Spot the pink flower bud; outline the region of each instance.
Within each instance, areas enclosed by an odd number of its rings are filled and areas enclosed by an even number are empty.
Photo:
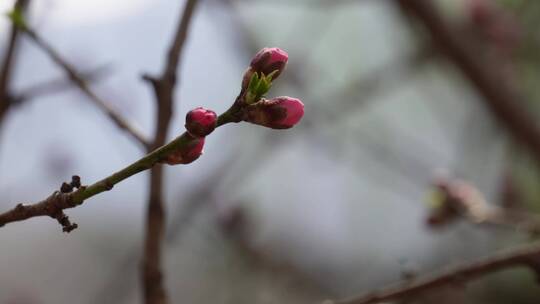
[[[249,83],[249,81],[254,72],[263,73],[264,75],[268,75],[273,72],[276,71],[273,75],[273,79],[277,78],[285,68],[286,64],[288,60],[288,54],[283,50],[279,48],[263,48],[255,55],[251,62],[249,67],[244,74],[243,85],[244,89]]]
[[[195,138],[186,145],[186,146],[179,150],[172,153],[166,158],[164,162],[170,165],[183,164],[188,164],[196,160],[203,154],[203,149],[205,140],[204,136],[200,138]]]
[[[215,129],[217,121],[217,116],[215,112],[211,110],[201,107],[197,107],[187,113],[186,117],[186,121],[185,128],[192,136],[197,137],[204,137],[209,134]]]
[[[299,99],[283,96],[285,97],[279,97],[268,100],[263,100],[246,108],[246,114],[245,121],[275,129],[284,129],[291,128],[300,121],[304,113],[304,104]]]
[[[250,67],[254,69],[254,71],[261,72],[268,75],[274,71],[278,71],[275,75],[275,79],[283,70],[288,60],[288,54],[284,51],[278,48],[264,48],[255,55],[250,64]]]

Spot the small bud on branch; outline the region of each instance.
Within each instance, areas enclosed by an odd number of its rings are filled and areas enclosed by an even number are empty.
[[[168,155],[165,161],[167,164],[171,165],[184,164],[188,164],[198,159],[203,153],[203,149],[205,141],[204,137],[200,138],[195,138],[184,146],[178,150]]]
[[[291,128],[300,121],[304,113],[304,104],[299,99],[283,96],[268,100],[264,99],[252,105],[247,106],[246,111],[246,116],[245,121],[255,124],[264,126],[275,129],[284,129]]]
[[[186,118],[186,122],[185,126],[188,133],[195,137],[204,137],[211,133],[215,129],[217,122],[217,115],[214,111],[201,107],[197,107],[187,113]]]

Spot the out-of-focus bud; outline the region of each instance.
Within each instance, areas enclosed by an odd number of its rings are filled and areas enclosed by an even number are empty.
[[[460,217],[464,217],[471,221],[479,223],[485,221],[493,212],[491,208],[487,203],[481,192],[469,183],[459,180],[453,180],[443,177],[438,177],[435,181],[432,196],[432,206],[427,221],[428,225],[432,227],[442,226]]]
[[[185,128],[192,136],[197,137],[204,137],[211,133],[215,129],[217,122],[217,116],[215,112],[211,110],[201,107],[197,107],[187,113],[186,117],[186,121]]]
[[[489,40],[502,51],[509,52],[517,48],[522,38],[522,30],[516,17],[509,12],[497,5],[497,3],[491,0],[468,0],[466,3],[466,9],[470,19],[475,29]]]
[[[243,88],[246,88],[255,72],[260,74],[269,75],[272,73],[272,78],[275,79],[279,76],[284,69],[288,60],[288,54],[283,50],[279,48],[263,48],[255,55],[251,62],[249,67],[244,74],[242,85]]]
[[[264,126],[275,129],[284,129],[291,128],[300,121],[304,113],[304,104],[299,99],[283,96],[284,97],[279,97],[268,100],[264,99],[246,108],[246,116],[244,120],[251,123]]]
[[[205,140],[204,136],[200,138],[195,138],[191,141],[183,148],[170,154],[164,161],[166,163],[170,165],[184,164],[188,164],[198,159],[203,153],[203,149]]]

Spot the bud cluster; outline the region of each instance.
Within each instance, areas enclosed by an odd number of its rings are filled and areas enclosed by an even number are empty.
[[[291,128],[300,121],[304,113],[304,104],[298,99],[285,96],[269,99],[262,98],[271,88],[273,80],[279,77],[285,68],[288,60],[288,54],[284,51],[278,48],[264,48],[254,56],[244,75],[242,86],[245,93],[244,101],[245,105],[243,120],[255,124],[275,129],[284,129]]]
[[[229,110],[220,117],[222,123],[244,121],[274,129],[287,129],[292,127],[300,121],[304,113],[304,104],[298,99],[285,96],[267,99],[263,96],[270,90],[272,83],[284,70],[288,60],[288,53],[278,48],[264,48],[255,55],[244,75],[242,82],[242,90],[237,100]],[[187,112],[185,126],[189,141],[177,150],[169,154],[163,161],[169,165],[188,164],[199,158],[202,154],[206,136],[210,134],[218,126],[218,117],[214,111],[200,107]]]

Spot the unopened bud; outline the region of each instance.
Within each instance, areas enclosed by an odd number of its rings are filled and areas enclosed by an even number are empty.
[[[284,129],[291,128],[300,121],[304,113],[304,104],[299,99],[283,96],[284,97],[279,97],[268,100],[262,100],[246,108],[246,116],[244,120],[251,123],[264,126],[275,129]]]
[[[186,121],[185,128],[192,136],[197,137],[204,137],[209,134],[215,129],[217,122],[217,116],[215,112],[211,110],[201,107],[197,107],[187,113],[186,117]]]
[[[276,79],[281,73],[284,70],[288,60],[288,54],[283,50],[279,48],[263,48],[254,56],[251,62],[249,67],[244,74],[242,86],[244,88],[246,88],[252,76],[255,72],[260,74],[269,75],[273,73],[271,78]]]
[[[191,141],[184,147],[179,150],[172,153],[166,158],[164,162],[170,165],[184,164],[188,164],[198,159],[203,153],[203,149],[205,140],[204,136],[200,138],[195,138]]]

